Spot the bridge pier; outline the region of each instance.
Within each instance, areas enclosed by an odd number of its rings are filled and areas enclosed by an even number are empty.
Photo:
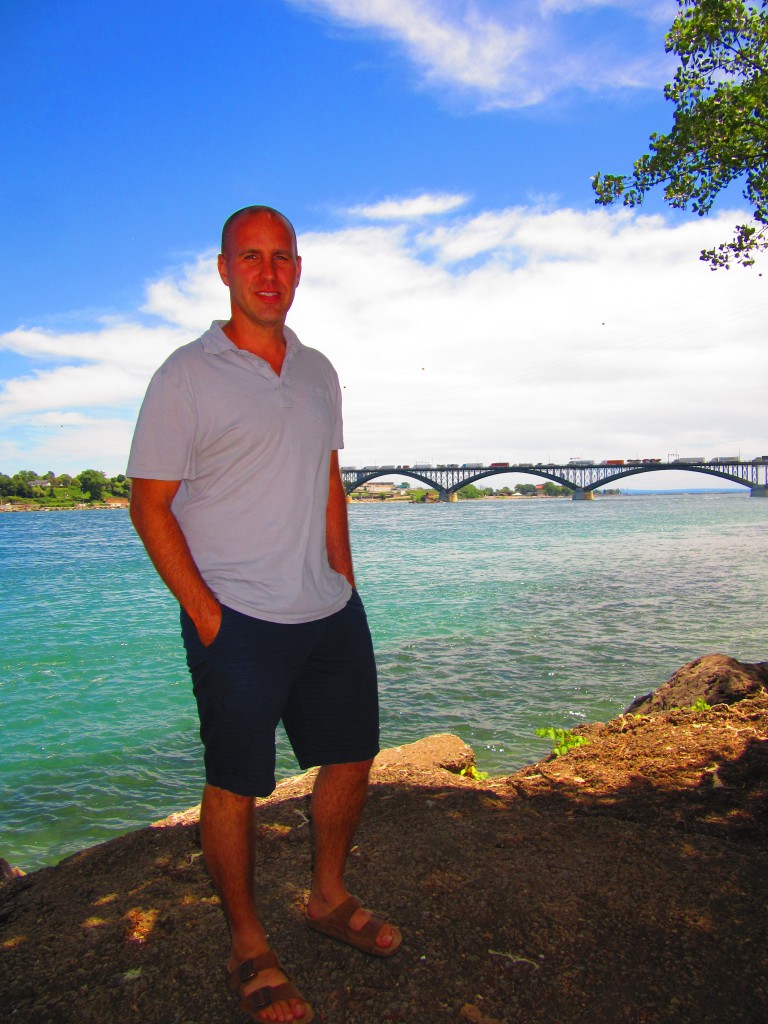
[[[768,498],[768,485],[756,485],[751,488],[750,493],[750,497]]]
[[[456,491],[440,490],[438,498],[439,502],[454,502],[458,501],[458,497]]]
[[[572,500],[594,500],[594,493],[592,490],[576,489],[572,495]]]

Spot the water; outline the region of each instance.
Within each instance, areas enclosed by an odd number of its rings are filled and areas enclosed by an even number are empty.
[[[550,745],[533,734],[537,727],[605,720],[621,712],[636,695],[653,690],[685,661],[719,651],[749,662],[768,659],[764,625],[768,602],[768,502],[737,494],[635,496],[586,502],[555,500],[465,502],[447,505],[351,505],[350,516],[357,575],[374,635],[381,677],[383,746],[399,745],[436,732],[455,732],[474,748],[481,770],[502,775],[544,755]],[[0,855],[28,870],[198,802],[202,777],[196,713],[179,640],[176,605],[154,573],[124,511],[0,514],[0,610],[3,626],[0,672],[3,723],[0,762]],[[280,777],[297,771],[283,735],[278,737]]]

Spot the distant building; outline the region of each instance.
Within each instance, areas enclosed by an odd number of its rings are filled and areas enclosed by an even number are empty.
[[[377,480],[369,481],[362,485],[360,489],[369,494],[388,495],[394,494],[397,489],[392,481],[382,481]]]

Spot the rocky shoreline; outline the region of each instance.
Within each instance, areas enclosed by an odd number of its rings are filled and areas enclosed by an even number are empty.
[[[684,667],[631,713],[578,730],[589,742],[561,757],[544,759],[508,777],[477,781],[457,773],[475,763],[472,751],[455,736],[439,736],[381,753],[374,767],[370,798],[349,865],[350,886],[369,904],[389,911],[405,932],[404,950],[390,962],[371,959],[310,932],[301,921],[312,849],[308,812],[312,773],[285,781],[255,808],[259,834],[257,881],[264,917],[275,948],[315,1008],[318,1024],[382,1024],[388,1022],[503,1024],[757,1024],[768,1019],[768,664],[745,665],[715,654]],[[233,1024],[242,1018],[221,980],[227,933],[196,842],[197,808],[66,858],[58,865],[0,883],[0,1019],[27,1024]]]

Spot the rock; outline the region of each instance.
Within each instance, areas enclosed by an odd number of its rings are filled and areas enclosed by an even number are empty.
[[[474,750],[454,734],[435,734],[409,744],[382,750],[375,759],[371,776],[372,783],[386,781],[394,775],[404,778],[431,775],[444,771],[458,776],[463,769],[476,765]],[[318,769],[311,769],[303,774],[280,780],[272,797],[267,797],[266,801],[309,795]],[[184,825],[194,825],[199,821],[200,805],[175,813],[153,823],[153,828],[163,828]]]
[[[153,827],[167,827],[179,825],[188,825],[195,824],[199,821],[200,811],[200,804],[190,808],[179,812],[175,812],[165,818],[153,823]]]
[[[12,866],[5,858],[0,858],[0,878],[6,881],[15,878],[24,877],[26,873],[21,869],[15,866]]]
[[[382,750],[376,758],[374,764],[374,774],[378,769],[390,768],[401,769],[407,767],[429,769],[439,768],[458,775],[462,770],[475,764],[475,756],[473,750],[457,736],[452,734],[437,734],[403,746]]]
[[[768,662],[752,664],[742,663],[724,654],[712,654],[697,659],[681,667],[665,683],[652,693],[636,698],[624,713],[645,715],[657,713],[679,707],[690,707],[700,698],[710,705],[735,703],[768,687]]]

